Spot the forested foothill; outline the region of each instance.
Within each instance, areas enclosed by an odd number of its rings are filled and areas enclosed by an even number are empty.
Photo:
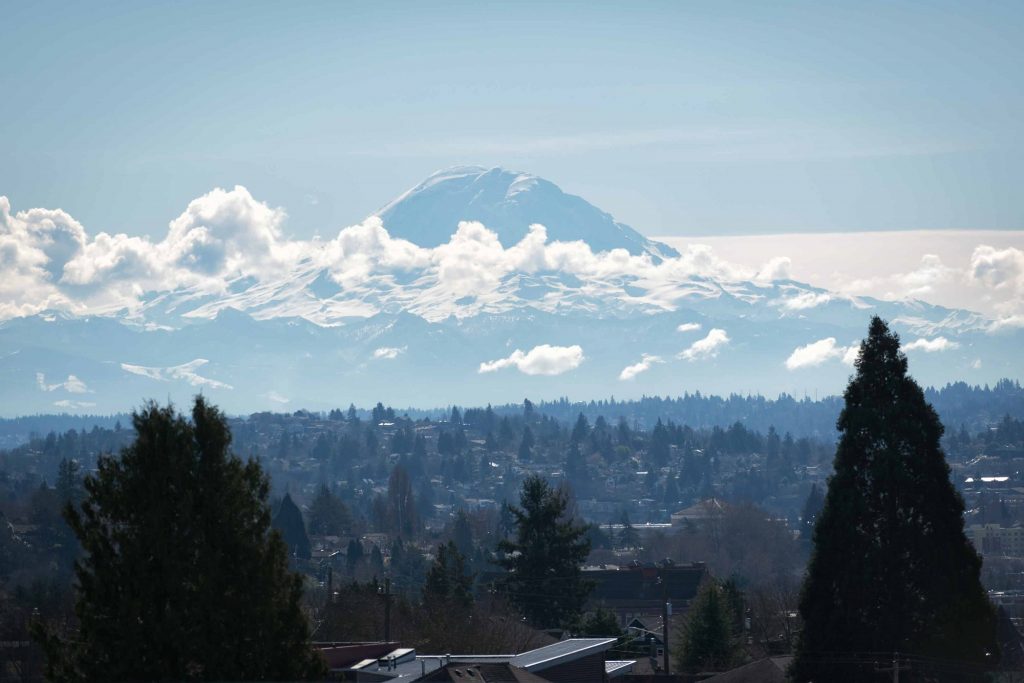
[[[417,411],[383,406],[222,417],[230,432],[230,452],[267,475],[267,519],[280,533],[290,569],[303,577],[303,603],[313,641],[398,640],[419,642],[424,651],[518,651],[545,643],[543,629],[602,636],[617,620],[587,599],[593,586],[582,567],[645,565],[666,568],[702,563],[709,580],[696,598],[705,622],[684,621],[685,604],[673,619],[672,646],[680,667],[723,666],[793,651],[801,627],[796,611],[816,521],[823,510],[839,434],[834,429],[844,400],[693,396],[579,404],[563,401]],[[33,418],[29,441],[0,452],[0,641],[27,642],[32,627],[58,635],[81,627],[72,588],[81,545],[62,510],[80,507],[88,495],[86,478],[103,477],[105,456],[138,446],[138,413],[65,430],[67,417]],[[955,384],[923,392],[946,426],[940,443],[949,463],[952,486],[964,497],[967,532],[986,559],[980,573],[988,588],[1019,589],[1024,550],[993,539],[1024,522],[1024,388],[1007,379],[992,388]],[[540,530],[546,530],[542,544],[563,544],[541,564],[564,563],[558,585],[546,581],[526,549],[537,546]],[[622,656],[645,657],[650,647],[623,632]],[[710,641],[706,659],[677,643]],[[726,643],[707,634],[727,633]]]

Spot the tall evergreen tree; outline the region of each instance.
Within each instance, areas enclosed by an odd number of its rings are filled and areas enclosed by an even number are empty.
[[[190,422],[171,408],[150,404],[132,416],[137,439],[118,456],[101,456],[96,473],[84,479],[85,496],[80,507],[66,506],[65,514],[84,551],[77,564],[76,609],[80,629],[71,643],[40,632],[49,658],[50,678],[56,680],[279,680],[322,676],[323,662],[310,647],[308,625],[301,608],[302,579],[288,570],[287,550],[279,534],[271,532],[267,477],[255,461],[244,463],[229,451],[230,433],[224,416],[200,397],[195,401]]]
[[[501,540],[497,546],[504,555],[498,563],[508,571],[498,587],[520,609],[531,624],[539,628],[567,627],[575,622],[592,587],[582,576],[581,565],[590,552],[590,543],[586,537],[586,526],[576,522],[569,512],[569,496],[565,490],[552,488],[542,477],[535,475],[524,480],[520,496],[520,507],[508,506],[515,523],[515,540]]]
[[[680,648],[677,653],[676,664],[680,670],[690,673],[705,671],[721,671],[729,668],[735,658],[736,648],[732,625],[735,618],[724,590],[715,579],[709,579],[704,582],[693,604],[688,611],[686,621],[683,627]]]
[[[280,532],[291,556],[308,560],[311,556],[311,545],[306,530],[304,521],[301,512],[287,491],[272,522],[272,526]]]
[[[467,571],[465,558],[453,541],[438,546],[436,555],[433,563],[427,572],[423,588],[423,598],[428,607],[435,608],[453,607],[466,608],[472,606],[473,601],[472,588],[474,577]]]
[[[310,506],[309,517],[309,532],[315,535],[329,535],[342,536],[350,530],[352,521],[350,512],[344,502],[329,489],[325,484],[321,484],[317,494]]]
[[[900,350],[898,337],[877,316],[871,322],[868,336],[861,345],[855,375],[845,391],[845,405],[837,424],[841,436],[824,506],[814,531],[814,548],[799,604],[804,626],[792,672],[795,681],[851,681],[882,680],[890,675],[876,672],[873,663],[863,667],[845,663],[864,653],[902,653],[956,662],[941,672],[940,680],[955,680],[964,675],[964,663],[984,666],[996,657],[995,615],[979,579],[981,560],[963,533],[963,503],[950,482],[949,469],[939,443],[944,428],[916,382],[907,373],[907,359]],[[922,680],[938,673],[921,659],[909,674]]]
[[[801,523],[800,530],[801,540],[811,541],[813,537],[813,533],[817,520],[820,515],[825,502],[825,498],[816,484],[813,484],[811,489],[805,502],[801,518]]]

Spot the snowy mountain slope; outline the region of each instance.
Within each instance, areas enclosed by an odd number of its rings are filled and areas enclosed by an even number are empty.
[[[553,183],[529,174],[501,169],[466,166],[440,170],[376,212],[389,233],[425,247],[434,247],[449,241],[453,227],[461,221],[479,221],[498,234],[501,243],[507,247],[519,242],[527,235],[529,226],[535,223],[546,225],[551,240],[568,242],[582,239],[595,251],[606,251],[621,247],[636,255],[646,253],[658,258],[679,256],[672,247],[648,239],[629,226],[622,224],[579,197],[565,193]]]
[[[889,319],[905,340],[913,374],[928,384],[964,379],[980,383],[1022,374],[1019,350],[1024,332],[1012,316],[1000,321],[915,300],[888,301],[843,295],[790,279],[777,262],[752,271],[724,262],[706,247],[691,244],[671,252],[544,180],[497,169],[458,169],[434,175],[372,217],[327,241],[291,242],[280,236],[283,213],[253,199],[244,188],[215,191],[191,203],[161,241],[102,234],[92,237],[65,212],[44,210],[14,214],[0,197],[0,241],[17,244],[15,268],[0,263],[0,354],[0,414],[123,411],[148,398],[183,402],[200,390],[234,413],[303,407],[318,409],[383,401],[398,406],[507,402],[524,396],[585,398],[702,392],[833,393],[841,391],[871,314]]]

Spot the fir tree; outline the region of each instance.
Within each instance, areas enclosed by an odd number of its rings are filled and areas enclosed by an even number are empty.
[[[464,608],[472,607],[473,599],[472,593],[473,577],[467,572],[465,556],[460,552],[452,540],[445,544],[439,545],[434,561],[427,573],[423,588],[423,600],[430,608],[446,606]]]
[[[290,493],[286,493],[272,522],[272,526],[280,532],[291,556],[308,560],[311,556],[311,547],[301,512],[292,499]]]
[[[190,422],[171,408],[150,404],[132,416],[137,439],[118,456],[100,457],[97,472],[84,480],[85,496],[80,507],[66,506],[65,514],[85,553],[76,564],[76,612],[80,626],[72,643],[37,631],[48,653],[51,680],[253,680],[310,678],[323,675],[323,663],[310,647],[308,626],[301,607],[302,579],[288,570],[287,550],[279,535],[271,532],[267,477],[256,462],[244,463],[229,452],[230,434],[223,414],[197,397]]]
[[[813,537],[813,532],[818,518],[821,513],[825,500],[824,496],[818,488],[817,484],[813,484],[811,489],[805,502],[801,518],[800,535],[802,540],[811,541]]]
[[[499,541],[498,548],[504,555],[498,562],[508,572],[499,585],[500,590],[521,609],[528,622],[538,628],[566,627],[575,622],[592,587],[582,576],[581,565],[589,554],[590,544],[586,537],[586,526],[577,523],[568,512],[569,496],[565,490],[551,488],[543,478],[535,475],[524,480],[520,497],[520,507],[508,506],[515,524],[515,539]]]
[[[720,671],[730,668],[735,656],[736,650],[732,626],[734,618],[721,586],[713,579],[708,579],[704,583],[688,612],[685,624],[682,630],[681,647],[677,654],[676,663],[679,669],[688,673],[695,673],[705,671]]]
[[[805,625],[791,673],[796,681],[857,681],[886,679],[890,674],[877,673],[874,667],[835,663],[837,654],[896,652],[957,662],[955,667],[941,671],[941,680],[959,680],[969,664],[982,667],[996,658],[995,615],[978,578],[982,561],[963,533],[963,503],[950,482],[949,469],[939,443],[944,428],[916,382],[907,373],[907,359],[899,349],[899,340],[878,317],[872,319],[868,336],[861,345],[854,377],[845,391],[845,405],[837,424],[841,435],[824,505],[813,533],[814,547],[799,606]],[[929,673],[924,662],[910,674],[923,680]]]
[[[310,507],[309,514],[309,532],[315,535],[327,535],[340,536],[348,532],[351,526],[351,514],[343,501],[331,492],[326,485],[322,484]]]

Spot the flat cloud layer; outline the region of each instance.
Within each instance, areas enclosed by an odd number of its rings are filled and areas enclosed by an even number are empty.
[[[515,367],[521,372],[527,375],[537,375],[554,376],[577,368],[584,360],[583,350],[578,344],[566,347],[544,344],[534,347],[527,354],[517,348],[509,357],[479,364],[478,373],[487,373],[511,367]]]
[[[785,263],[779,274],[850,296],[869,296],[888,300],[910,298],[950,307],[977,311],[997,319],[991,330],[1024,326],[1024,231],[916,230],[915,231],[826,233],[682,237],[661,237],[655,238],[677,248],[694,243],[704,244],[740,268],[764,270],[766,255],[779,254],[773,258]],[[798,310],[816,302],[810,293],[792,298],[787,308]]]
[[[120,364],[122,369],[129,373],[160,381],[172,381],[179,380],[184,381],[193,386],[202,387],[207,387],[211,389],[233,389],[231,385],[199,375],[196,371],[210,361],[203,359],[196,359],[187,363],[178,366],[160,367],[143,366],[125,363]]]

